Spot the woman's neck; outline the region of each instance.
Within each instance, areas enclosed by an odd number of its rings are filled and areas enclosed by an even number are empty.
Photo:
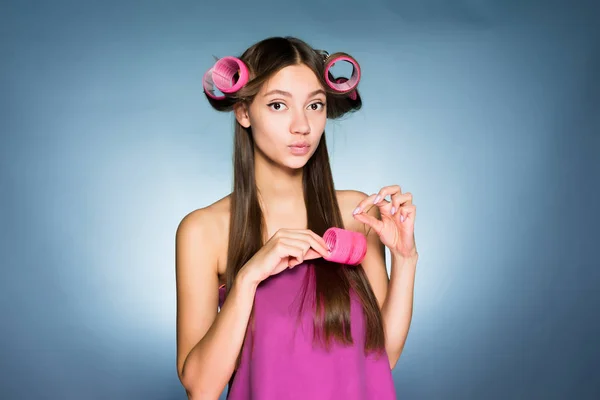
[[[255,157],[255,176],[259,199],[265,215],[286,213],[295,210],[300,211],[297,207],[304,207],[303,182],[303,169],[284,169],[258,157]]]

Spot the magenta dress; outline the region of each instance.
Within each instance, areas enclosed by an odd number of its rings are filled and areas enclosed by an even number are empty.
[[[254,316],[254,330],[249,324],[241,355],[241,361],[228,392],[227,400],[371,400],[396,400],[396,394],[387,355],[368,354],[364,353],[365,328],[361,305],[357,297],[351,296],[351,330],[354,344],[348,347],[335,342],[328,352],[320,347],[313,347],[313,309],[305,303],[301,308],[304,281],[308,279],[307,301],[314,302],[314,282],[310,273],[312,265],[304,263],[269,278],[260,284],[255,295]]]

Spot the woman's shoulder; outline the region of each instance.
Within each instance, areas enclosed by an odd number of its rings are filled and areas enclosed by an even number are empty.
[[[204,207],[193,210],[186,214],[182,219],[179,226],[193,226],[198,228],[207,227],[215,228],[217,224],[221,226],[224,222],[228,222],[230,210],[230,195],[228,195]]]
[[[361,191],[355,190],[351,190],[347,189],[345,190],[336,190],[336,192],[340,206],[341,207],[343,201],[347,205],[360,202],[369,196],[367,194]],[[357,206],[354,204],[354,208]]]
[[[219,247],[223,242],[223,238],[227,238],[229,228],[230,202],[230,194],[211,204],[201,208],[196,209],[186,214],[179,223],[177,230],[177,237],[185,236],[200,239],[204,242],[209,241],[208,245]]]

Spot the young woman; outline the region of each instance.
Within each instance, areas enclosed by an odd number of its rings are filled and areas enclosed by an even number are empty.
[[[177,371],[190,399],[217,399],[229,382],[228,399],[311,399],[381,399],[396,399],[391,370],[399,359],[408,334],[412,314],[414,281],[418,255],[413,234],[416,211],[411,194],[392,184],[369,196],[359,191],[334,189],[324,130],[327,118],[337,118],[362,106],[356,87],[360,68],[353,58],[340,52],[330,56],[293,37],[267,38],[246,50],[240,58],[226,58],[234,62],[235,78],[227,80],[227,66],[218,63],[205,75],[205,93],[210,104],[219,111],[233,111],[235,118],[233,193],[208,206],[189,213],[181,220],[176,235],[177,321]],[[330,261],[330,247],[322,235],[333,226],[366,236],[367,249],[361,264],[351,265]],[[335,79],[329,71],[333,61],[350,60],[356,69],[352,79]],[[391,276],[386,271],[384,245],[391,253]],[[220,81],[223,95],[217,96],[211,87]]]

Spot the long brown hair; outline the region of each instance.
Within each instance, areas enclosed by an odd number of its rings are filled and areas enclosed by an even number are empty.
[[[311,261],[316,265],[310,272],[314,273],[316,306],[314,322],[316,334],[329,346],[332,339],[344,344],[353,344],[350,330],[350,289],[356,293],[362,305],[366,326],[365,351],[384,350],[384,336],[381,312],[362,265],[350,268],[321,259]],[[254,161],[254,145],[251,128],[246,129],[235,120],[233,167],[234,171],[233,190],[231,194],[230,225],[226,274],[226,290],[230,289],[239,270],[263,245],[265,222],[259,201],[255,178]],[[324,55],[299,39],[291,37],[272,37],[259,42],[247,49],[240,58],[249,67],[250,79],[243,89],[223,100],[217,101],[206,96],[214,108],[221,111],[231,111],[237,102],[251,103],[265,81],[286,66],[303,64],[312,69],[327,92],[327,118],[334,119],[361,108],[362,101],[358,92],[355,100],[346,95],[341,95],[330,90],[324,79]],[[303,169],[303,189],[309,229],[322,236],[329,227],[344,227],[333,182],[325,135],[324,133],[316,150]]]

